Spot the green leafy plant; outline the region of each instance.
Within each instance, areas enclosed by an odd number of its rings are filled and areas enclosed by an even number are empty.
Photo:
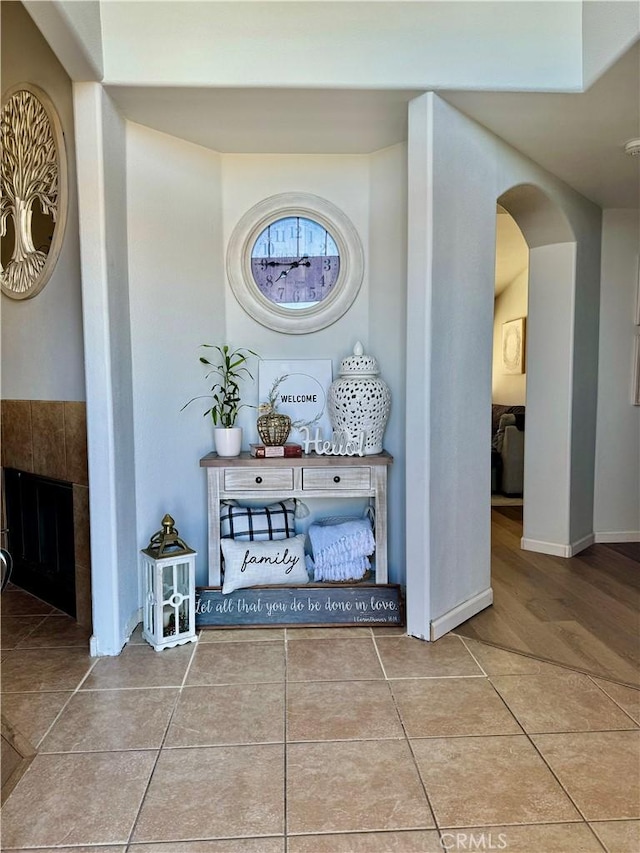
[[[204,356],[198,357],[201,363],[212,368],[206,373],[205,378],[215,377],[215,381],[211,387],[211,395],[200,395],[189,400],[182,409],[198,399],[213,399],[213,405],[203,413],[205,417],[210,415],[214,425],[227,428],[234,426],[239,410],[247,404],[241,404],[240,389],[240,382],[248,378],[254,379],[246,365],[251,356],[258,357],[254,351],[246,348],[239,348],[232,350],[227,344],[220,346],[216,345],[202,344],[204,348],[216,350],[218,357],[214,363]]]

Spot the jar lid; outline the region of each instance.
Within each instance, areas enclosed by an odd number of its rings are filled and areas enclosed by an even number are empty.
[[[380,372],[376,359],[372,356],[366,355],[362,344],[358,340],[353,349],[353,355],[346,357],[341,361],[340,372],[340,376],[367,375],[377,376]]]

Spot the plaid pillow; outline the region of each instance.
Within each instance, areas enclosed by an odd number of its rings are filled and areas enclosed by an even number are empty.
[[[296,535],[295,526],[295,499],[288,499],[263,507],[243,507],[227,502],[222,503],[220,511],[221,538],[249,541],[274,540],[289,538]]]

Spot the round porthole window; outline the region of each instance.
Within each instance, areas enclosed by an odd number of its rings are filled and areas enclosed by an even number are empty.
[[[232,290],[244,310],[257,321],[268,328],[291,334],[304,334],[327,327],[343,316],[355,299],[362,283],[364,268],[363,251],[356,229],[345,214],[325,199],[307,193],[288,193],[269,197],[252,208],[239,220],[230,240],[227,253],[227,270]]]

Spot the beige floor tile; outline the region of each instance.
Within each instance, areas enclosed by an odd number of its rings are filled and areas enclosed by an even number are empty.
[[[40,692],[38,693],[7,693],[2,696],[2,716],[36,748],[72,694],[71,692]]]
[[[592,822],[591,826],[604,845],[608,853],[637,853],[640,849],[640,820],[625,820],[621,821]]]
[[[90,846],[84,846],[64,847],[38,847],[36,853],[126,853],[126,845]],[[10,849],[2,847],[3,853],[10,853],[20,848],[12,848]]]
[[[13,649],[39,625],[48,617],[46,615],[26,616],[3,616],[0,621],[0,647],[5,650],[9,649]]]
[[[619,706],[637,722],[640,723],[640,690],[620,684],[599,679],[594,679],[601,689],[605,691]]]
[[[41,600],[22,590],[17,589],[12,591],[6,590],[2,593],[1,604],[1,614],[3,618],[10,616],[43,615],[51,613],[54,609],[51,605]]]
[[[442,850],[461,851],[501,851],[508,853],[602,853],[602,848],[587,824],[583,823],[574,823],[518,826],[481,827],[447,830],[442,830]]]
[[[91,633],[88,629],[80,625],[71,617],[64,615],[47,616],[27,637],[18,642],[16,648],[43,648],[76,646],[88,650]]]
[[[284,682],[277,684],[247,684],[206,687],[185,687],[182,692],[166,738],[165,746],[203,746],[223,744],[246,744],[284,741]]]
[[[473,735],[519,734],[523,731],[486,678],[453,678],[449,679],[407,679],[392,681],[391,685],[408,737],[435,737]]]
[[[504,650],[475,640],[464,638],[465,644],[488,675],[544,674],[561,674],[570,671],[564,668],[521,654]]]
[[[199,643],[224,642],[242,642],[275,641],[284,642],[285,634],[285,628],[254,628],[250,629],[204,629],[199,632]]]
[[[580,733],[533,735],[532,739],[562,784],[581,810],[587,820],[638,819],[640,814],[640,731],[612,731]]]
[[[439,836],[437,830],[407,831],[395,832],[350,833],[322,835],[288,836],[288,853],[442,853],[443,849],[439,842]]]
[[[561,822],[577,820],[579,815],[526,736],[506,736],[430,739],[412,741],[413,750],[433,808],[440,827],[490,826],[512,823]]]
[[[136,627],[127,641],[127,645],[146,645],[147,641],[143,638],[142,633],[142,622],[136,626]]]
[[[347,682],[289,683],[287,694],[287,738],[290,742],[299,741],[400,738],[404,735],[388,684],[381,681],[345,681]]]
[[[284,853],[285,847],[284,837],[244,838],[187,842],[152,843],[133,844],[129,846],[128,853]]]
[[[458,637],[446,636],[436,642],[430,643],[411,637],[404,636],[392,637],[376,637],[376,642],[385,671],[388,678],[407,678],[449,676],[465,676],[482,675],[481,671],[471,655]]]
[[[635,728],[636,724],[584,674],[566,672],[559,675],[533,675],[493,676],[491,681],[526,731],[531,733],[585,731],[598,731]]]
[[[161,746],[178,693],[177,689],[134,689],[79,692],[75,694],[40,747],[42,753],[157,749]]]
[[[2,692],[59,691],[74,690],[95,663],[86,650],[72,648],[59,649],[19,650],[8,651],[3,659],[2,674]]]
[[[299,640],[288,644],[287,653],[287,680],[292,681],[323,681],[380,679],[384,677],[372,640],[363,638],[353,639],[339,638],[341,639]]]
[[[4,847],[25,847],[103,844],[121,844],[127,841],[151,773],[156,752],[127,752],[123,753],[97,753],[78,755],[38,755],[3,807],[2,835]]]
[[[284,748],[280,745],[243,746],[164,750],[161,754],[143,804],[133,838],[137,841],[165,841],[221,838],[248,835],[281,835],[284,831]]]
[[[406,627],[397,626],[372,626],[372,631],[375,636],[407,636]]]
[[[287,809],[289,833],[330,833],[432,828],[434,823],[407,744],[398,740],[291,744],[287,748]]]
[[[360,626],[350,626],[347,627],[307,628],[288,628],[286,636],[288,641],[292,640],[307,639],[371,638],[371,629]]]
[[[83,685],[83,689],[110,689],[173,686],[177,687],[181,685],[194,649],[193,644],[188,644],[156,652],[149,644],[128,646],[117,656],[99,659],[89,677]]]
[[[285,665],[285,655],[284,644],[265,642],[252,643],[215,643],[199,645],[188,675],[187,684],[200,686],[222,684],[280,682],[284,681]]]

